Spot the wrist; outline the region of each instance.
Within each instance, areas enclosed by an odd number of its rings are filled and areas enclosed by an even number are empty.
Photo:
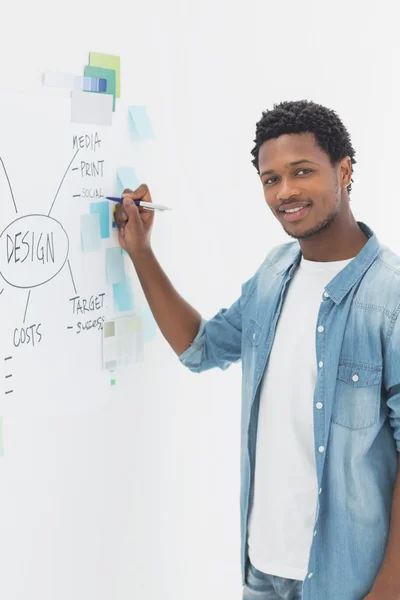
[[[149,245],[149,247],[140,250],[140,251],[136,250],[130,253],[128,251],[128,254],[130,257],[135,266],[135,264],[147,261],[150,259],[154,258],[154,254],[151,247]]]

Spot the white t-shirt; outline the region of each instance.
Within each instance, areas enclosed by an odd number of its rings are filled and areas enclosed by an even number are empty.
[[[303,580],[306,575],[316,513],[318,491],[314,445],[313,415],[314,411],[314,392],[317,376],[315,341],[318,314],[326,285],[352,260],[329,262],[305,261],[303,257],[289,285],[278,322],[270,357],[261,383],[256,452],[254,497],[249,520],[249,558],[254,567],[265,573],[292,579]]]

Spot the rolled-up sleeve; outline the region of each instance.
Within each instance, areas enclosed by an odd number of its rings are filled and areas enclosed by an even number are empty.
[[[399,316],[397,316],[387,348],[384,366],[384,385],[387,392],[387,404],[389,411],[388,416],[394,432],[394,436],[398,452],[400,452],[400,325]]]
[[[189,348],[182,353],[179,358],[183,365],[189,368],[191,371],[199,373],[206,370],[217,367],[223,370],[227,369],[231,364],[240,360],[241,356],[242,330],[242,296],[228,309],[224,308],[219,311],[215,316],[208,320],[202,319],[196,336]]]

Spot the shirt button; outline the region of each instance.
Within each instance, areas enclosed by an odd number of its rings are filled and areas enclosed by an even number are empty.
[[[320,446],[318,449],[319,452],[322,453],[323,453],[325,449],[324,446]]]
[[[256,338],[256,334],[254,332],[253,334],[253,340],[257,339]]]
[[[320,361],[319,363],[319,367],[322,368],[324,364],[323,361]]]
[[[324,297],[327,298],[331,297],[330,296],[328,292],[326,290],[324,293]]]
[[[319,496],[321,494],[322,490],[322,488],[320,488],[319,491]]]
[[[324,331],[324,327],[323,326],[319,326],[318,328],[318,332],[322,332],[321,333]]]
[[[317,532],[317,530],[314,530],[314,534],[313,532],[314,538],[316,536]]]
[[[321,409],[323,406],[324,405],[320,402],[318,402],[317,404],[316,402],[316,407],[317,409]]]
[[[313,573],[309,573],[308,576],[308,578],[311,578],[313,575]]]
[[[357,374],[354,374],[352,378],[353,381],[356,382],[360,379],[359,378]]]

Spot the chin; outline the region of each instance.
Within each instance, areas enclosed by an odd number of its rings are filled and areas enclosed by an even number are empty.
[[[303,224],[296,227],[296,226],[289,228],[283,226],[286,233],[291,237],[295,239],[301,240],[310,238],[319,234],[328,229],[331,225],[335,219],[337,215],[332,215],[323,221],[317,223],[312,227],[308,227]]]

